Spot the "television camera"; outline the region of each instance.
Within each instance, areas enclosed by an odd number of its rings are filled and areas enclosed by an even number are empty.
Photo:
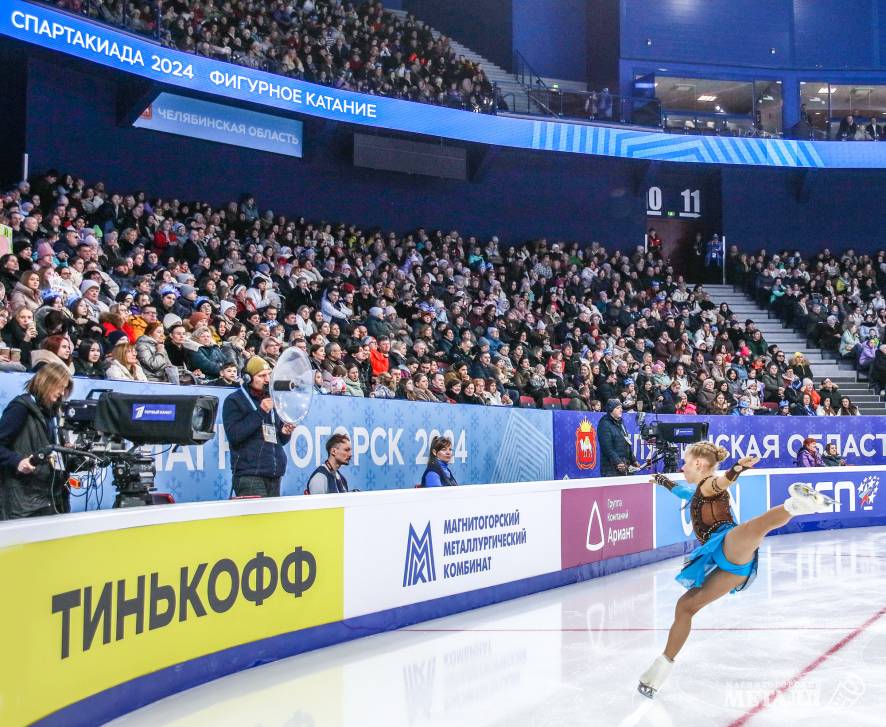
[[[91,390],[86,399],[63,402],[60,413],[59,438],[63,445],[43,448],[32,456],[32,463],[49,460],[55,452],[68,458],[68,470],[77,472],[110,466],[113,485],[117,491],[114,508],[149,505],[154,503],[153,492],[156,472],[152,452],[142,449],[147,445],[201,445],[214,437],[218,398],[204,395],[176,396],[126,394],[105,390]]]
[[[637,419],[641,438],[645,443],[653,448],[653,452],[645,466],[653,465],[659,461],[663,462],[663,473],[674,473],[679,471],[679,444],[691,444],[706,439],[708,432],[708,422],[682,422],[676,423],[655,421],[647,422],[645,414],[640,414]]]

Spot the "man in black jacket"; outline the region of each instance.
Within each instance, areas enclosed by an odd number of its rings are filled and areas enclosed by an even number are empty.
[[[254,355],[247,363],[245,369],[250,378],[249,383],[226,398],[223,407],[223,424],[230,446],[233,477],[233,491],[238,496],[250,496],[273,497],[279,496],[281,479],[285,473],[287,460],[284,448],[289,442],[294,426],[283,422],[274,410],[274,404],[267,391],[270,380],[271,368],[265,360]]]
[[[628,434],[626,430],[622,419],[623,409],[620,400],[612,398],[608,401],[606,407],[607,414],[600,420],[597,429],[601,458],[601,476],[619,476],[628,474],[628,467],[640,465],[634,455]]]
[[[347,434],[337,433],[332,435],[326,444],[327,460],[312,472],[306,488],[308,494],[327,494],[344,493],[349,491],[347,480],[340,470],[342,466],[350,464],[352,453],[352,445]]]

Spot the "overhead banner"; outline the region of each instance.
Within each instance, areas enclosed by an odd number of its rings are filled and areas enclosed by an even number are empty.
[[[299,121],[256,112],[244,109],[162,92],[142,113],[134,122],[135,127],[248,148],[295,157],[303,157],[303,124]]]
[[[412,488],[421,482],[433,438],[442,434],[453,441],[453,460],[450,467],[460,485],[553,480],[552,418],[549,411],[483,406],[438,404],[317,395],[304,422],[296,429],[287,448],[288,466],[281,488],[282,495],[302,495],[310,475],[327,458],[325,444],[332,432],[348,433],[354,449],[350,465],[342,469],[352,489],[369,490]],[[157,489],[171,493],[177,502],[187,502],[228,499],[231,495],[230,447],[222,423],[223,400],[236,389],[217,387],[188,387],[75,378],[74,398],[85,398],[91,389],[110,388],[128,394],[210,395],[220,397],[215,438],[203,445],[171,449],[166,446],[153,446]],[[109,475],[96,491],[80,491],[71,501],[74,510],[108,508],[113,504],[114,494]],[[5,374],[0,383],[0,408],[21,392],[29,376],[22,374]]]
[[[873,465],[886,464],[886,417],[876,416],[841,417],[717,416],[701,416],[649,415],[645,423],[703,421],[709,422],[708,439],[729,451],[729,460],[751,455],[761,458],[760,468],[774,468],[793,467],[804,439],[812,435],[823,445],[834,442],[848,465]],[[554,410],[554,430],[555,478],[574,478],[599,476],[601,454],[597,437],[597,427],[604,414]],[[640,439],[636,413],[627,413],[623,418],[637,460],[643,462],[654,453],[652,448]]]
[[[886,168],[886,144],[853,144],[675,134],[587,124],[477,114],[436,106],[333,89],[160,46],[148,40],[83,18],[22,0],[8,0],[0,13],[0,34],[171,86],[333,120],[430,136],[510,147],[625,158],[792,168]]]

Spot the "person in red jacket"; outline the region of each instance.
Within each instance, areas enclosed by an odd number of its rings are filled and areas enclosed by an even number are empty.
[[[387,336],[382,336],[377,340],[370,336],[368,336],[361,342],[369,347],[369,359],[373,376],[377,376],[381,374],[389,371],[390,365],[389,358],[390,344],[390,340]]]

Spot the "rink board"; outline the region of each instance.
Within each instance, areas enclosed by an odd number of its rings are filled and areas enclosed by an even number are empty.
[[[92,724],[108,720],[163,697],[234,672],[321,647],[632,568],[687,553],[694,545],[683,502],[641,477],[540,482],[181,505],[3,523],[0,527],[0,571],[8,584],[0,610],[5,657],[0,668],[0,722],[4,724]],[[836,499],[835,511],[795,520],[790,530],[839,528],[886,524],[886,508],[877,493],[886,467],[770,471],[743,476],[732,497],[737,520],[744,521],[783,501],[790,483],[804,482]]]

